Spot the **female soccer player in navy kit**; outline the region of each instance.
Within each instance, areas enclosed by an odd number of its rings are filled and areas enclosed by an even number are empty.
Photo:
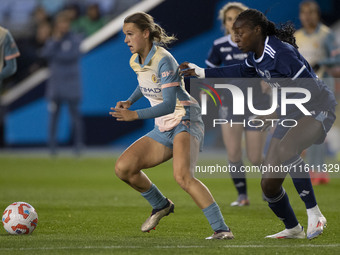
[[[287,115],[281,114],[281,106],[269,116],[261,116],[262,120],[271,119],[280,119],[274,133],[263,165],[269,169],[269,167],[281,166],[293,169],[290,173],[294,184],[307,208],[308,221],[307,238],[311,239],[316,237],[322,233],[327,221],[318,208],[308,172],[300,171],[305,169],[303,160],[300,156],[301,152],[312,144],[322,142],[335,120],[335,107],[336,103],[334,95],[323,82],[319,80],[308,63],[299,53],[295,44],[294,30],[289,24],[279,29],[260,12],[256,10],[250,9],[240,13],[233,26],[235,34],[235,41],[241,50],[249,53],[248,58],[242,64],[219,68],[203,69],[186,62],[180,66],[184,75],[196,75],[203,78],[212,77],[253,77],[257,74],[268,83],[280,89],[287,87],[299,87],[310,91],[310,100],[303,105],[311,115],[307,115],[290,104],[286,109]],[[276,234],[267,236],[267,238],[305,238],[305,234],[290,205],[288,197],[282,186],[286,174],[282,172],[263,172],[261,183],[263,192],[270,208],[285,225],[286,229]],[[297,124],[293,128],[282,124],[285,119],[294,119]],[[301,98],[301,93],[289,93],[286,98],[292,100]]]
[[[232,202],[230,206],[242,206],[249,205],[247,193],[246,173],[239,170],[243,167],[242,154],[242,137],[244,131],[245,137],[247,156],[252,165],[260,165],[263,160],[263,152],[266,133],[256,128],[246,124],[244,128],[244,125],[230,124],[230,120],[241,123],[244,119],[248,124],[248,120],[255,116],[247,108],[245,115],[233,115],[232,98],[230,91],[225,89],[220,93],[223,104],[219,110],[219,118],[228,120],[227,124],[221,125],[221,129],[224,143],[227,151],[229,165],[238,170],[230,174],[238,193],[238,197],[236,201]],[[229,2],[220,10],[219,17],[223,24],[227,34],[224,36],[215,40],[208,57],[205,62],[208,67],[213,67],[224,66],[241,63],[246,59],[248,54],[239,50],[235,41],[235,37],[232,28],[234,22],[239,14],[248,8],[240,2]],[[251,86],[255,95],[254,106],[257,109],[267,109],[269,106],[269,96],[264,94],[261,86],[258,86],[259,80],[251,82]],[[246,93],[249,82],[241,84],[242,91]]]
[[[114,117],[119,121],[131,121],[139,119],[155,118],[155,128],[126,149],[116,162],[115,169],[116,175],[141,194],[150,204],[153,208],[151,215],[144,223],[140,229],[144,232],[148,232],[156,227],[161,218],[168,215],[174,211],[174,203],[164,196],[145,174],[142,170],[153,167],[173,158],[173,173],[176,181],[192,198],[198,207],[202,209],[215,233],[206,239],[233,239],[233,234],[225,223],[219,208],[207,187],[193,176],[195,166],[204,134],[204,127],[201,117],[201,111],[197,101],[188,94],[184,87],[183,79],[179,74],[178,64],[171,54],[160,45],[165,46],[176,38],[166,35],[164,30],[156,24],[151,16],[145,13],[139,12],[129,16],[124,20],[123,31],[125,35],[125,41],[133,55],[130,60],[131,68],[136,72],[139,84],[131,96],[125,101],[119,101],[110,113]],[[143,95],[151,102],[151,107],[134,111],[127,109]]]

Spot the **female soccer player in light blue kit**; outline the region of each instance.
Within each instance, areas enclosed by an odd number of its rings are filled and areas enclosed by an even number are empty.
[[[282,114],[280,106],[271,115],[260,117],[267,125],[271,125],[269,119],[280,119],[274,133],[263,165],[267,168],[281,166],[292,169],[290,173],[294,184],[301,198],[305,203],[307,209],[308,221],[307,238],[312,239],[321,234],[327,222],[317,204],[308,172],[304,172],[305,164],[299,153],[314,143],[322,143],[335,120],[335,107],[336,103],[334,95],[323,82],[319,80],[308,63],[298,51],[293,34],[294,30],[289,24],[279,29],[260,12],[253,9],[248,9],[240,14],[234,23],[235,41],[241,50],[249,53],[248,58],[241,64],[219,68],[205,69],[200,68],[195,65],[185,62],[180,67],[185,75],[189,76],[196,75],[203,78],[214,77],[253,77],[257,75],[280,90],[290,87],[297,88],[303,88],[310,93],[310,99],[303,106],[311,115],[307,115],[289,103],[286,108],[286,115]],[[305,238],[305,232],[297,220],[289,202],[288,196],[282,186],[286,172],[263,172],[261,184],[263,192],[270,208],[285,225],[286,229],[276,234],[267,236],[267,238]],[[285,96],[291,101],[301,99],[301,93],[290,93]],[[287,119],[292,119],[298,124],[289,126],[282,124]]]
[[[125,35],[125,42],[133,54],[130,60],[130,66],[136,72],[139,84],[131,96],[125,101],[119,101],[110,113],[114,117],[119,121],[131,121],[139,119],[155,118],[155,128],[130,146],[118,159],[115,166],[116,175],[137,191],[149,202],[153,209],[151,215],[144,223],[141,228],[142,232],[147,232],[155,228],[161,218],[168,215],[174,211],[174,203],[164,196],[145,174],[142,170],[153,167],[173,158],[173,172],[175,180],[191,197],[207,218],[215,234],[206,239],[233,239],[233,234],[225,223],[219,207],[213,198],[207,187],[193,176],[195,166],[204,134],[204,126],[200,115],[201,111],[197,101],[185,91],[183,79],[179,74],[178,64],[171,54],[160,45],[166,45],[176,39],[171,36],[167,36],[164,30],[156,24],[151,16],[145,13],[140,12],[128,16],[124,21],[123,31]],[[151,107],[134,111],[127,109],[143,95],[150,101]]]

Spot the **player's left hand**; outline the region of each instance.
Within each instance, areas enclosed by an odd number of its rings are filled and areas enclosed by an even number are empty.
[[[127,109],[121,108],[116,108],[112,107],[111,110],[113,111],[109,112],[109,114],[117,119],[117,121],[133,121],[137,119],[138,119],[138,115],[136,111],[132,111]]]

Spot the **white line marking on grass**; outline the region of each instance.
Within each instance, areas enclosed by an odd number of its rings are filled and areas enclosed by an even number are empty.
[[[11,251],[42,250],[74,250],[83,249],[85,250],[98,249],[146,249],[149,247],[141,246],[87,246],[79,247],[81,246],[74,247],[71,246],[67,247],[38,247],[16,248],[15,247],[9,248],[0,248],[0,251]],[[294,244],[286,245],[285,244],[279,245],[226,245],[221,247],[226,248],[295,248],[325,248],[340,247],[340,243],[333,244],[308,244],[292,245]],[[189,246],[181,245],[176,246],[155,246],[151,248],[156,249],[185,249],[206,248],[213,248],[210,246],[203,246],[187,245]]]
[[[340,244],[336,243],[337,244],[319,244],[321,245],[313,244],[302,244],[296,245],[292,244],[288,245],[289,244],[277,245],[227,245],[222,247],[229,248],[317,248],[336,247],[340,247]]]

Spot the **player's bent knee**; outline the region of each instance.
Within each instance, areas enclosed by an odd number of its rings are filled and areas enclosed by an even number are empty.
[[[192,177],[190,177],[186,175],[182,175],[176,174],[178,175],[174,175],[175,180],[183,190],[187,192],[188,191],[191,184],[194,178]]]
[[[129,166],[129,165],[126,161],[118,159],[115,165],[115,173],[117,177],[124,181],[128,180],[130,175],[131,175],[132,166]]]
[[[118,160],[117,163],[115,165],[115,173],[117,177],[123,180],[124,178],[124,172],[121,167],[119,163],[118,165]]]

